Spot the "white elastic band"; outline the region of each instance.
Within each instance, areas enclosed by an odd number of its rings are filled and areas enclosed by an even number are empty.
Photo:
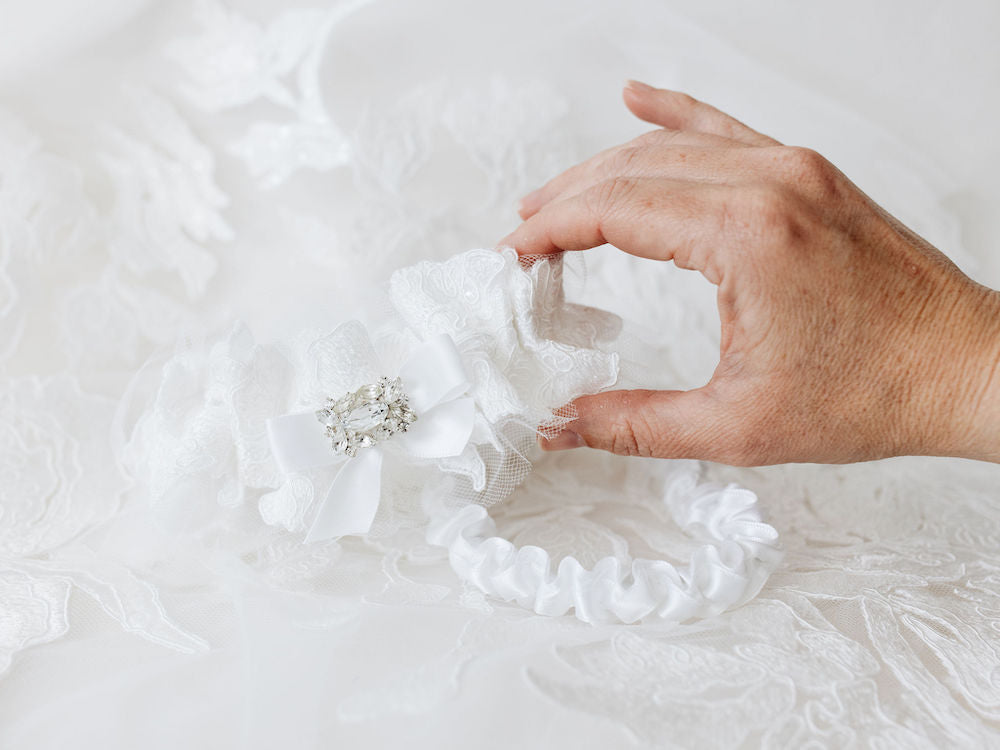
[[[644,619],[678,622],[711,616],[744,603],[757,594],[782,557],[776,530],[762,520],[754,492],[735,486],[698,484],[695,470],[672,476],[663,500],[676,523],[686,532],[708,538],[709,542],[695,550],[687,566],[680,569],[665,561],[636,559],[628,572],[615,557],[604,558],[588,571],[571,555],[561,560],[554,574],[548,551],[534,546],[517,547],[497,535],[497,528],[484,507],[474,504],[433,516],[427,532],[428,542],[448,549],[450,562],[457,575],[492,596],[513,601],[544,615],[561,615],[573,608],[578,619],[590,623],[621,621],[629,624]]]

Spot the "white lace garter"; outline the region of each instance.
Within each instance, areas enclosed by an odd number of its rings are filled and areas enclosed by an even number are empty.
[[[257,490],[263,520],[293,531],[308,526],[307,544],[350,535],[386,536],[402,526],[425,525],[428,542],[445,548],[456,575],[488,594],[550,616],[571,611],[584,622],[684,621],[712,615],[747,601],[757,593],[780,559],[775,529],[763,522],[754,493],[738,487],[699,484],[693,462],[680,462],[662,490],[665,506],[679,527],[702,543],[683,567],[663,561],[635,560],[628,571],[612,556],[587,569],[571,555],[554,566],[547,550],[533,546],[517,547],[499,536],[486,508],[512,494],[530,470],[536,434],[556,431],[574,416],[565,406],[577,397],[609,388],[619,382],[619,357],[612,351],[621,322],[611,313],[565,302],[560,257],[527,261],[511,251],[471,250],[441,262],[422,262],[393,272],[388,287],[390,318],[370,328],[353,320],[277,357],[231,338],[225,367],[240,370],[232,382],[255,381],[251,400],[218,391],[215,411],[201,407],[197,417],[171,432],[231,432],[236,452],[205,462],[206,439],[189,435],[182,442],[193,454],[173,456],[165,476],[150,477],[162,495],[179,483],[189,488],[193,465],[210,466],[217,477],[226,465],[236,478],[217,489],[231,498]]]

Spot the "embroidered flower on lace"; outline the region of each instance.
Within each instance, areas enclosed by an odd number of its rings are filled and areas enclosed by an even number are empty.
[[[110,433],[114,401],[82,392],[74,378],[62,376],[48,379],[8,379],[0,398],[0,599],[13,606],[13,616],[0,616],[0,672],[17,650],[58,638],[67,631],[69,591],[74,589],[86,593],[126,630],[186,653],[206,649],[204,641],[171,623],[151,585],[137,577],[126,565],[96,556],[85,539],[115,516],[129,482],[119,470],[109,441],[93,437]]]
[[[5,612],[0,621],[0,674],[4,673],[10,666],[13,655],[24,648],[56,640],[68,631],[66,611],[71,586],[67,581],[58,579],[37,579],[15,570],[0,571],[0,601],[4,602]]]
[[[112,400],[82,393],[74,379],[64,376],[50,379],[8,379],[0,396],[0,556],[38,555],[58,549],[85,530],[113,515],[126,485],[125,479],[118,471],[108,471],[116,462],[106,441],[80,439],[79,435],[108,433]]]
[[[0,363],[17,349],[23,327],[31,316],[40,317],[47,311],[29,303],[31,298],[21,294],[18,290],[44,286],[44,275],[62,270],[82,261],[85,253],[97,241],[96,212],[84,194],[81,173],[74,165],[45,150],[40,140],[25,125],[5,112],[0,111]]]
[[[228,197],[214,182],[214,157],[211,151],[197,139],[187,124],[168,101],[148,91],[136,89],[130,92],[134,125],[110,128],[110,145],[102,157],[102,162],[112,180],[115,201],[109,218],[118,229],[110,247],[112,254],[124,267],[139,275],[165,270],[179,275],[190,298],[200,297],[217,267],[217,259],[202,245],[210,240],[229,241],[234,232],[219,212],[228,204]]]
[[[264,29],[233,9],[212,0],[203,0],[198,7],[197,18],[202,28],[200,36],[174,40],[168,48],[169,55],[183,66],[190,80],[184,91],[200,106],[210,111],[240,107],[260,98],[291,111],[294,119],[278,122],[254,121],[244,135],[229,146],[244,162],[261,187],[275,188],[304,166],[321,172],[346,164],[351,157],[350,145],[326,110],[321,93],[319,71],[329,35],[339,21],[368,0],[341,3],[329,10],[286,9]],[[295,73],[293,86],[282,80]]]

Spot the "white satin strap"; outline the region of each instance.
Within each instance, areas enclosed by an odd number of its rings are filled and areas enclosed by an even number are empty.
[[[323,426],[317,419],[314,411],[285,415],[267,420],[266,426],[273,455],[281,471],[287,474],[301,471],[308,468],[326,465],[332,463],[334,456],[330,440],[325,434]]]
[[[782,557],[776,530],[762,520],[754,493],[735,486],[697,485],[693,473],[674,477],[664,498],[674,520],[687,532],[710,537],[710,542],[696,549],[687,566],[678,568],[666,561],[636,559],[628,569],[615,557],[605,557],[588,570],[573,556],[564,557],[554,571],[548,551],[536,546],[519,547],[498,536],[496,526],[484,507],[474,504],[434,515],[426,533],[428,542],[448,549],[450,564],[458,575],[487,594],[522,605],[544,615],[561,615],[572,609],[578,619],[590,623],[615,622],[630,623],[645,619],[676,622],[711,616],[744,603],[757,594]]]
[[[469,440],[474,426],[475,402],[471,397],[463,397],[441,403],[418,417],[417,421],[410,426],[407,432],[397,435],[396,439],[406,452],[419,458],[438,458],[459,455]]]
[[[440,403],[454,399],[466,392],[471,385],[459,352],[453,339],[447,334],[440,334],[417,347],[400,369],[399,374],[411,408],[420,416]]]
[[[357,456],[345,463],[335,479],[319,509],[305,539],[308,543],[346,535],[367,533],[371,526],[379,504],[381,489],[381,470],[383,459],[382,451],[375,448],[360,451]]]

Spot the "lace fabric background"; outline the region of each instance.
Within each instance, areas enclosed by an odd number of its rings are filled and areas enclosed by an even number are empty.
[[[83,5],[47,0],[28,7],[5,3],[0,51],[0,748],[131,747],[555,747],[990,747],[1000,742],[1000,467],[963,461],[913,458],[842,467],[701,468],[706,479],[737,482],[758,492],[787,549],[785,561],[756,600],[721,617],[682,626],[587,626],[571,618],[541,618],[458,585],[441,552],[427,546],[419,529],[305,547],[298,542],[308,487],[267,496],[268,472],[253,425],[208,420],[174,470],[210,479],[162,502],[156,478],[136,474],[133,430],[145,415],[168,429],[198,400],[260,405],[289,376],[268,342],[313,339],[352,315],[393,268],[493,243],[515,225],[515,198],[586,155],[645,131],[619,104],[619,86],[629,76],[690,91],[787,142],[812,145],[842,167],[862,188],[985,283],[1000,287],[996,186],[1000,11],[987,2],[937,7],[849,2],[807,11],[792,3],[686,5],[637,0],[623,4],[403,2],[96,2]],[[579,451],[542,457],[520,491],[490,512],[509,539],[589,562],[607,556],[683,559],[690,546],[655,501],[666,463]],[[693,386],[707,379],[718,356],[713,290],[697,276],[602,249],[571,259],[566,271],[569,299],[619,313],[637,342],[624,354],[636,379],[648,385]]]

